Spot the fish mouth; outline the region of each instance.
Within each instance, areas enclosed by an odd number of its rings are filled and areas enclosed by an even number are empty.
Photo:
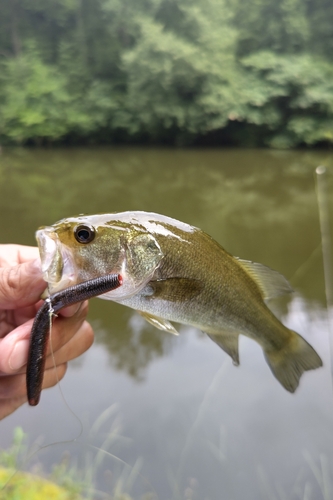
[[[48,289],[51,294],[64,289],[76,283],[77,275],[77,271],[69,249],[60,241],[57,234],[52,227],[48,227],[46,226],[39,229],[36,233],[36,237],[40,254],[42,271],[44,280],[48,283]]]

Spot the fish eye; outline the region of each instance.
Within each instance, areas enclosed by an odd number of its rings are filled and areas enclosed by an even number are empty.
[[[92,226],[82,225],[78,225],[74,230],[74,235],[77,241],[82,244],[86,244],[91,242],[95,237],[95,230]]]

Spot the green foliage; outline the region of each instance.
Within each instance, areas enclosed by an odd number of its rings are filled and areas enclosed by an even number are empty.
[[[260,93],[261,98],[255,107],[252,103],[252,108],[262,108],[264,115],[265,109],[269,108],[275,117],[271,124],[274,133],[269,140],[271,145],[275,147],[289,147],[296,146],[299,142],[311,145],[320,142],[333,143],[333,66],[326,61],[307,55],[278,55],[271,52],[261,52],[245,58],[242,62],[259,81],[265,81],[265,92]],[[256,92],[257,85],[253,88]]]
[[[34,53],[28,53],[5,62],[2,69],[1,104],[1,131],[18,142],[29,138],[60,137],[66,132],[67,107],[70,102],[70,97],[66,91],[66,83],[62,75],[57,74],[56,69],[43,63]]]
[[[262,50],[270,49],[277,53],[281,53],[285,52],[292,53],[304,51],[311,32],[310,28],[311,18],[307,15],[306,2],[303,0],[257,0],[250,5],[243,0],[238,0],[235,12],[235,21],[239,30],[239,35],[238,54],[242,56]]]
[[[16,427],[13,432],[13,441],[11,447],[7,450],[0,450],[0,462],[1,466],[11,469],[16,469],[19,465],[19,460],[25,455],[27,450],[26,446],[26,442],[27,436],[21,427]]]
[[[30,45],[26,51],[18,57],[3,61],[0,77],[0,134],[19,143],[31,140],[38,144],[46,140],[56,140],[70,133],[87,134],[98,127],[104,126],[106,122],[106,112],[112,108],[112,100],[108,97],[109,91],[109,85],[98,80],[90,82],[78,67],[71,71],[60,71],[56,66],[44,63],[34,46]]]
[[[230,25],[230,17],[227,6],[220,0],[210,0],[199,5],[178,4],[178,11],[182,18],[187,20],[188,28],[180,29],[177,25],[166,30],[163,23],[143,15],[136,19],[139,34],[137,42],[133,48],[123,53],[122,61],[127,83],[126,115],[121,125],[129,128],[131,132],[146,130],[151,134],[162,129],[173,128],[177,130],[195,134],[222,127],[227,123],[229,114],[233,109],[235,98],[232,84],[238,75],[234,57],[235,31]]]
[[[7,450],[0,450],[0,500],[80,500],[84,497],[91,500],[101,496],[111,498],[115,500],[133,500],[132,496],[123,490],[131,489],[134,482],[140,474],[141,460],[139,460],[131,467],[108,451],[108,447],[120,440],[118,424],[112,421],[110,430],[106,433],[107,437],[91,463],[88,457],[86,470],[79,470],[77,466],[71,466],[69,452],[65,453],[61,462],[53,466],[52,472],[48,479],[41,476],[42,467],[41,463],[39,475],[21,471],[22,466],[29,465],[30,460],[35,454],[28,451],[26,443],[28,437],[20,427],[14,429],[12,446]],[[125,465],[121,473],[115,467],[113,471],[114,481],[107,494],[94,489],[97,471],[108,456],[112,459]],[[112,405],[100,415],[94,423],[91,430],[92,435],[97,434],[100,429],[116,411],[116,405]],[[140,500],[153,500],[157,497],[152,492],[140,495]]]
[[[256,0],[250,4],[245,0],[122,0],[2,0],[2,14],[0,18],[0,140],[19,143],[37,143],[92,139],[96,141],[133,140],[167,141],[171,143],[187,143],[215,133],[217,142],[285,147],[333,143],[333,119],[333,3],[327,0]]]
[[[27,447],[26,443],[27,437],[22,428],[19,427],[14,429],[13,442],[9,450],[0,450],[0,500],[42,500],[46,499],[59,500],[80,500],[81,496],[79,494],[82,488],[78,485],[72,482],[69,483],[68,476],[66,468],[62,467],[62,475],[61,477],[64,489],[53,482],[48,481],[41,477],[19,471],[21,462],[25,460],[27,455]],[[53,479],[59,479],[55,473]]]
[[[0,489],[0,499],[3,500],[66,500],[80,500],[81,497],[75,494],[70,493],[54,484],[39,477],[25,473],[17,473],[12,477],[14,471],[0,468],[0,488],[5,487],[2,491]]]

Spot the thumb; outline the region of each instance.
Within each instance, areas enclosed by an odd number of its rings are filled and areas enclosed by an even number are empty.
[[[45,282],[43,279],[39,260],[29,261],[19,265],[0,268],[0,308],[5,309],[15,309],[15,308],[28,306],[38,302],[41,294],[45,288]]]

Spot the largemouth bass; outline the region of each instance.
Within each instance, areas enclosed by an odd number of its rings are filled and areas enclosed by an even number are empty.
[[[316,352],[300,335],[284,326],[266,305],[265,300],[293,291],[283,275],[263,265],[234,257],[225,250],[211,237],[200,229],[162,215],[137,211],[66,218],[51,226],[40,228],[36,234],[42,262],[42,268],[50,295],[73,285],[108,274],[119,274],[122,278],[122,286],[99,297],[118,302],[134,309],[157,328],[178,334],[172,322],[191,325],[203,331],[231,356],[234,364],[239,364],[238,342],[240,333],[259,343],[273,374],[286,390],[294,392],[304,371],[315,369],[322,366],[322,361]]]

